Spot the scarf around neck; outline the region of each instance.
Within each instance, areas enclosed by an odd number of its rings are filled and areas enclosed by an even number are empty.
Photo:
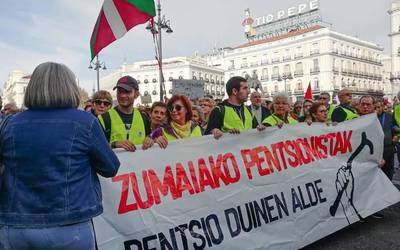
[[[190,136],[191,132],[191,121],[189,121],[183,125],[181,125],[173,121],[171,121],[171,126],[175,133],[178,138],[185,138]]]

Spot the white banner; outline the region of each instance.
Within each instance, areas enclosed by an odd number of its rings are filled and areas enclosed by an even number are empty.
[[[400,193],[377,166],[383,152],[383,133],[376,115],[371,115],[334,126],[301,124],[268,129],[262,132],[253,131],[236,136],[226,135],[218,141],[210,137],[183,140],[170,144],[166,150],[155,148],[147,151],[131,153],[125,152],[117,153],[122,164],[117,176],[111,179],[101,179],[104,213],[94,220],[99,249],[211,249],[294,249],[303,247],[372,214],[400,201]]]

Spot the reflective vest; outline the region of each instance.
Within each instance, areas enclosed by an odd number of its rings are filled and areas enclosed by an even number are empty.
[[[335,111],[336,106],[332,104],[331,103],[328,107],[328,111],[327,115],[328,121],[332,121],[332,116],[334,109]]]
[[[351,120],[359,117],[360,116],[351,110],[345,107],[341,106],[337,106],[336,108],[340,108],[346,113],[346,117],[345,121]]]
[[[252,124],[253,118],[252,114],[247,107],[243,106],[244,110],[244,123],[242,120],[232,107],[226,106],[224,106],[224,118],[223,123],[222,132],[227,132],[231,129],[239,129],[242,133],[242,131],[246,131],[252,129]]]
[[[146,136],[145,127],[142,115],[138,109],[134,108],[133,113],[133,119],[131,124],[131,128],[129,134],[127,132],[124,124],[120,116],[116,110],[113,108],[108,111],[111,120],[111,124],[110,143],[118,141],[128,140],[134,144],[137,145],[143,144]],[[105,126],[104,121],[102,116],[99,116],[100,123],[105,130]]]
[[[397,126],[400,127],[400,104],[399,104],[395,106],[394,111],[394,115],[395,121]]]
[[[285,122],[275,115],[272,114],[272,115],[268,117],[261,123],[266,124],[267,124],[271,126],[275,126],[279,123],[285,123]],[[287,124],[294,124],[299,123],[289,115],[287,118]]]
[[[174,141],[180,139],[186,139],[184,138],[180,138],[176,135],[173,135],[169,133],[163,128],[162,129],[163,135],[167,140],[168,141]],[[191,131],[191,133],[189,137],[187,138],[191,138],[200,137],[202,136],[201,128],[200,127],[196,125]]]

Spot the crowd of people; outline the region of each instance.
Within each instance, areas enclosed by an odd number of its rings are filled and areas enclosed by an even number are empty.
[[[222,101],[207,97],[196,100],[189,100],[185,95],[174,95],[164,102],[156,102],[150,107],[135,107],[135,100],[140,96],[138,81],[130,76],[121,77],[113,89],[116,93],[116,106],[110,93],[103,90],[97,91],[85,104],[83,110],[78,110],[79,94],[73,73],[65,65],[54,63],[45,63],[38,66],[33,73],[27,88],[24,103],[28,109],[6,119],[6,115],[18,113],[16,107],[5,106],[1,115],[0,140],[0,249],[54,249],[65,244],[63,249],[94,249],[95,241],[91,219],[102,212],[101,191],[97,174],[108,178],[116,175],[120,164],[112,149],[120,148],[134,153],[140,146],[145,151],[156,145],[167,150],[169,142],[206,135],[210,135],[218,140],[226,134],[238,134],[253,129],[261,131],[274,126],[281,128],[303,122],[311,126],[316,123],[331,126],[369,114],[376,113],[384,132],[384,152],[380,166],[390,180],[394,173],[394,155],[396,151],[400,153],[398,140],[400,133],[400,104],[393,107],[387,100],[377,100],[371,96],[363,96],[359,99],[353,98],[351,90],[343,88],[338,94],[339,103],[334,105],[328,92],[323,92],[314,100],[309,99],[292,103],[286,93],[275,94],[272,101],[262,100],[262,94],[250,89],[245,78],[234,76],[226,82],[227,99]],[[246,106],[249,98],[251,104]],[[59,242],[56,246],[51,242]]]

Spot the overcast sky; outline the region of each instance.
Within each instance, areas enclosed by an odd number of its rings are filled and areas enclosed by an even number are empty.
[[[80,80],[81,85],[90,91],[95,83],[95,71],[87,69],[90,57],[89,40],[103,0],[0,0],[0,87],[6,81],[9,73],[16,68],[30,73],[38,63],[52,61],[64,63],[72,69]],[[244,9],[250,8],[253,17],[276,13],[276,11],[309,2],[307,0],[168,0],[162,0],[164,14],[170,19],[174,33],[164,35],[164,57],[192,55],[195,51],[206,52],[216,45],[220,47],[233,46],[246,42],[241,24],[244,17]],[[384,47],[386,52],[390,50],[390,44],[388,34],[390,30],[390,19],[387,11],[390,7],[391,0],[320,0],[320,7],[324,21],[333,24],[333,29],[337,31],[379,44]],[[102,61],[106,62],[108,70],[101,72],[102,75],[109,73],[120,66],[126,57],[127,63],[154,58],[154,49],[151,36],[142,25],[132,30],[120,40],[103,50],[100,56]]]

